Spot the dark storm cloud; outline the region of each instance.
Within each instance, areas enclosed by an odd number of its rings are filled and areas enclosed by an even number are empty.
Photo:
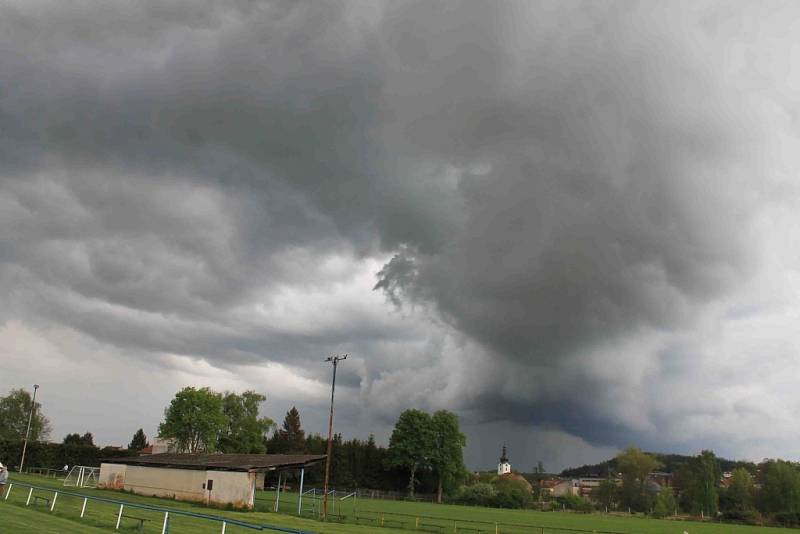
[[[396,304],[423,303],[459,336],[476,343],[492,362],[490,373],[471,377],[452,403],[490,419],[499,409],[516,422],[557,425],[597,443],[619,443],[645,428],[614,408],[621,397],[638,395],[643,375],[612,377],[598,369],[596,350],[643,335],[681,330],[709,303],[725,295],[752,272],[750,220],[759,197],[752,138],[722,69],[725,43],[712,34],[718,10],[689,3],[663,11],[625,2],[454,3],[174,2],[22,2],[5,6],[0,17],[0,153],[4,218],[0,236],[0,293],[9,305],[2,314],[69,325],[109,344],[147,352],[203,356],[218,365],[268,358],[302,364],[329,347],[355,348],[366,355],[414,336],[355,309],[347,322],[318,331],[286,330],[251,317],[254,304],[274,301],[287,286],[312,291],[337,280],[319,259],[336,254],[365,259],[397,254],[381,271],[378,284]],[[375,380],[417,360],[376,356],[362,379]],[[648,355],[633,348],[630,368],[646,368]]]

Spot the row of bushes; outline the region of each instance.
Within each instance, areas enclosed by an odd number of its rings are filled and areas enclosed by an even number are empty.
[[[137,451],[113,449],[109,447],[99,448],[93,445],[61,444],[53,443],[31,442],[27,445],[25,466],[59,469],[66,465],[100,466],[101,459],[131,456],[138,455]],[[0,461],[14,469],[18,466],[22,455],[23,441],[0,440]]]
[[[481,480],[471,484],[461,486],[453,496],[452,501],[459,504],[505,508],[530,508],[534,503],[530,484],[520,477],[516,478],[510,477],[500,477],[491,475],[485,476]]]

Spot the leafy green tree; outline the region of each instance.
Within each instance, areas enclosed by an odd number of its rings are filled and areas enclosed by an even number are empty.
[[[672,488],[668,487],[663,487],[659,492],[655,500],[652,515],[657,518],[663,518],[674,514],[677,510],[678,505]]]
[[[761,465],[762,477],[762,505],[764,513],[773,514],[795,514],[800,513],[800,474],[796,465],[782,460],[770,460]]]
[[[588,513],[592,511],[592,503],[587,499],[579,495],[575,495],[571,493],[567,493],[567,494],[556,498],[556,502],[567,509],[573,510],[584,513]]]
[[[94,446],[93,439],[93,435],[89,432],[87,432],[82,436],[76,433],[67,434],[64,439],[63,442],[64,445],[83,445]]]
[[[717,457],[711,451],[705,450],[696,457],[692,458],[677,471],[677,483],[681,490],[681,503],[683,508],[691,513],[707,515],[713,517],[717,514],[719,507],[719,486],[721,475],[721,471]]]
[[[32,397],[30,393],[22,389],[12,389],[7,396],[0,397],[0,439],[11,441],[20,441],[25,438],[32,402]],[[48,418],[43,415],[40,402],[36,402],[34,406],[34,412],[30,428],[29,441],[34,442],[46,440],[50,436],[51,428]]]
[[[516,477],[502,476],[496,478],[493,484],[496,494],[494,505],[503,508],[524,508],[529,505],[533,497],[530,484],[523,477]]]
[[[646,493],[646,487],[649,474],[663,466],[654,456],[643,452],[638,448],[630,447],[616,457],[616,464],[619,471],[622,475],[622,500],[624,505],[640,511],[648,509],[648,497]]]
[[[380,471],[381,461],[380,459],[382,455],[377,446],[374,435],[370,434],[367,441],[363,446],[363,459],[365,467],[364,480],[363,482],[366,487],[372,488],[376,488],[380,486]]]
[[[469,505],[480,506],[487,506],[493,503],[496,493],[494,486],[488,483],[480,482],[474,484],[461,486],[456,494],[455,500],[460,503]]]
[[[129,445],[128,449],[132,450],[136,450],[140,451],[150,446],[147,440],[147,438],[141,427],[135,432]]]
[[[612,509],[617,501],[619,493],[619,489],[613,479],[607,479],[600,482],[597,489],[592,492],[592,495],[599,505],[608,509]]]
[[[245,453],[262,454],[266,452],[265,437],[268,431],[275,426],[274,421],[266,417],[259,417],[259,407],[266,397],[253,391],[246,391],[240,395],[227,391],[223,399],[223,413],[225,417],[225,426],[219,438],[218,448],[221,452],[230,453]]]
[[[460,430],[458,417],[454,413],[444,410],[435,412],[431,420],[433,432],[433,447],[430,457],[430,464],[437,477],[438,482],[437,489],[437,502],[442,503],[443,483],[447,480],[451,480],[466,470],[463,459],[463,449],[466,445],[466,438]]]
[[[159,437],[174,440],[177,450],[181,452],[215,452],[217,445],[218,439],[225,427],[226,419],[223,409],[223,399],[221,394],[212,391],[207,387],[199,389],[192,387],[186,387],[177,393],[164,413],[164,420],[159,426]]]
[[[63,445],[81,445],[81,436],[77,433],[70,433],[65,436],[63,440]]]
[[[401,413],[390,438],[388,461],[390,465],[407,469],[409,473],[409,481],[408,485],[409,493],[413,497],[417,480],[416,475],[418,470],[431,468],[432,451],[434,447],[435,433],[431,416],[424,412],[414,409],[408,409]]]
[[[737,468],[732,472],[730,485],[725,492],[723,512],[749,512],[754,510],[755,487],[752,475],[745,468]]]
[[[278,432],[281,440],[285,443],[286,451],[293,453],[300,453],[304,452],[305,442],[305,434],[301,424],[299,411],[294,405],[286,414],[281,428]]]

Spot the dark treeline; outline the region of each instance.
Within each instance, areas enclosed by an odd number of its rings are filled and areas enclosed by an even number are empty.
[[[600,463],[565,469],[561,473],[561,477],[572,477],[576,478],[585,477],[605,477],[618,472],[616,457]],[[692,460],[692,456],[678,454],[648,453],[659,461],[662,465],[661,470],[667,473],[673,473],[677,472],[679,468],[687,464]],[[756,464],[752,462],[729,460],[721,457],[716,459],[718,460],[719,466],[722,471],[733,471],[734,469],[742,467],[751,471],[755,470]]]
[[[340,489],[371,489],[400,492],[409,489],[409,470],[403,461],[398,462],[398,450],[377,445],[372,434],[366,440],[356,439],[344,440],[341,434],[334,434],[332,443],[330,486]],[[266,449],[269,453],[280,454],[326,454],[327,446],[327,438],[316,434],[306,436],[301,424],[299,411],[293,406],[286,414],[282,424],[264,443]],[[420,493],[433,493],[438,490],[440,480],[435,470],[421,462],[414,477],[414,486]],[[324,465],[320,464],[306,471],[305,480],[307,485],[322,485],[324,478]],[[427,416],[431,423],[435,420],[422,412],[408,410],[405,415]],[[399,441],[399,435],[396,427],[393,437],[394,441]],[[407,439],[416,439],[416,432],[415,436],[408,436]]]
[[[102,459],[137,455],[137,451],[122,450],[110,447],[100,448],[93,445],[66,443],[29,442],[27,447],[25,463],[25,467],[36,467],[54,469],[61,469],[65,465],[99,466]],[[14,470],[17,466],[21,457],[23,440],[0,440],[0,458]]]
[[[377,445],[373,436],[365,440],[357,439],[344,440],[341,434],[335,434],[333,439],[330,486],[339,489],[347,489],[364,488],[393,491],[404,491],[407,486],[407,472],[401,468],[389,467],[389,452],[387,448]],[[266,442],[267,452],[278,454],[299,453],[310,454],[326,454],[327,438],[316,434],[304,436],[302,442],[294,441],[293,447],[285,435],[278,430]],[[308,486],[321,486],[324,478],[324,464],[319,464],[306,471],[304,483]],[[420,478],[420,487],[422,492],[433,493],[437,484],[433,476]]]

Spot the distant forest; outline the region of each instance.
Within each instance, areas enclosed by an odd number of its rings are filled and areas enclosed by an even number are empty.
[[[589,477],[607,477],[615,475],[618,472],[616,462],[615,458],[596,464],[564,469],[559,476],[572,478]],[[690,462],[693,456],[676,454],[654,453],[648,453],[660,461],[664,466],[661,471],[668,473],[675,473],[681,466]],[[752,473],[756,471],[756,464],[752,462],[742,461],[735,461],[722,458],[718,458],[719,466],[723,472],[728,472],[741,467]]]

